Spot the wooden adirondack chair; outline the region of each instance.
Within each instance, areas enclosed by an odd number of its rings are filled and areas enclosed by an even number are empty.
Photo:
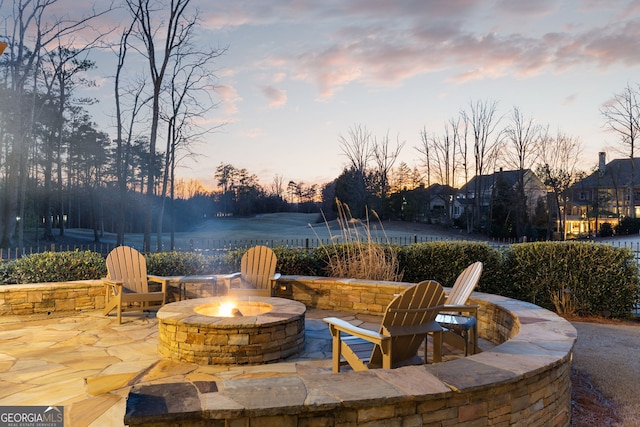
[[[133,248],[125,246],[119,246],[111,251],[106,258],[108,277],[102,279],[106,286],[104,315],[108,315],[112,310],[116,309],[118,322],[120,324],[123,311],[144,310],[150,308],[150,303],[164,305],[166,301],[166,295],[167,279],[157,276],[147,275],[146,266],[146,261],[143,255]],[[162,291],[158,292],[149,292],[148,281],[160,283]]]
[[[265,246],[256,246],[249,249],[243,256],[241,260],[241,271],[223,277],[228,295],[235,296],[249,295],[260,296],[271,296],[274,284],[280,276],[280,273],[275,273],[277,259],[273,251],[269,248]]]
[[[467,305],[469,298],[479,281],[484,265],[480,262],[475,262],[466,268],[457,278],[451,290],[447,296],[446,302],[442,313],[438,314],[436,321],[447,330],[444,335],[444,341],[460,348],[459,339],[449,333],[450,332],[460,337],[464,340],[463,345],[466,357],[469,353],[470,348],[473,354],[478,353],[477,314],[478,305]],[[469,346],[471,340],[473,345]]]
[[[339,372],[341,364],[347,363],[356,371],[372,368],[381,368],[388,369],[406,365],[427,363],[426,349],[423,360],[417,354],[420,345],[425,342],[428,334],[433,334],[433,360],[437,362],[441,361],[442,327],[434,320],[441,308],[446,296],[442,287],[437,281],[423,281],[406,289],[403,293],[395,297],[386,309],[378,332],[355,326],[341,319],[333,317],[322,319],[329,324],[332,340],[332,372]]]

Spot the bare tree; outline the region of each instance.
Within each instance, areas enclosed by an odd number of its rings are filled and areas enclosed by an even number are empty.
[[[429,176],[434,175],[438,183],[442,185],[445,191],[439,194],[445,207],[447,225],[450,225],[451,217],[452,194],[450,190],[454,188],[456,165],[456,144],[457,130],[452,128],[450,123],[446,123],[443,136],[432,135],[428,135],[425,127],[421,133],[422,146],[415,149],[423,155],[423,163],[427,165],[427,172]],[[429,178],[428,188],[432,185]],[[428,195],[430,205],[431,194]]]
[[[582,149],[581,142],[576,138],[558,131],[555,138],[549,136],[545,133],[541,138],[540,161],[537,172],[547,186],[551,188],[553,192],[555,205],[557,210],[558,226],[557,232],[562,230],[563,238],[566,238],[566,220],[568,213],[568,194],[567,190],[578,180],[581,174],[577,169],[577,165]],[[550,218],[548,230],[548,234],[550,234],[551,224],[551,206],[550,209]]]
[[[273,179],[271,186],[271,193],[277,197],[281,198],[284,194],[284,178],[281,174],[276,174]]]
[[[143,246],[145,250],[150,250],[153,213],[153,207],[156,185],[156,171],[155,166],[157,141],[161,106],[161,94],[164,88],[165,78],[176,50],[183,44],[187,43],[191,36],[192,30],[196,23],[196,18],[187,16],[187,10],[191,0],[170,0],[169,4],[150,0],[125,0],[134,20],[136,33],[143,46],[141,50],[147,59],[152,87],[152,116],[149,134],[149,163],[146,196],[147,204],[145,212]],[[163,49],[156,49],[157,44],[163,45]]]
[[[511,167],[518,171],[516,187],[517,200],[515,208],[516,216],[516,234],[519,238],[524,235],[524,230],[525,226],[528,221],[529,203],[535,201],[528,201],[526,193],[525,171],[533,166],[539,153],[539,150],[542,128],[534,122],[533,118],[526,119],[518,107],[514,105],[509,123],[504,132],[507,145],[505,152],[506,157]]]
[[[144,103],[140,101],[142,93],[144,89],[144,80],[137,86],[137,90],[133,92],[133,106],[131,112],[128,131],[125,130],[124,115],[121,88],[123,71],[125,67],[125,61],[128,50],[128,39],[133,29],[133,20],[130,25],[124,29],[120,39],[119,48],[117,54],[116,72],[114,80],[114,96],[116,112],[116,148],[114,161],[116,172],[116,177],[119,195],[117,220],[116,225],[116,244],[120,245],[124,244],[126,210],[128,189],[127,184],[129,176],[130,159],[134,125],[141,107]],[[125,131],[127,134],[125,138]]]
[[[371,159],[373,154],[371,146],[371,133],[363,125],[353,125],[348,131],[347,136],[339,135],[338,140],[341,149],[343,153],[347,158],[352,168],[361,172],[365,172]]]
[[[182,199],[186,200],[198,196],[206,196],[209,192],[198,179],[192,179],[186,180],[181,178],[177,180],[175,188],[176,196],[178,199]]]
[[[160,251],[162,247],[162,226],[164,218],[164,205],[168,186],[171,214],[171,238],[170,249],[173,250],[175,245],[173,214],[173,202],[175,194],[175,169],[181,158],[177,156],[178,151],[183,150],[187,156],[192,155],[189,145],[219,127],[202,128],[195,124],[197,119],[202,117],[216,105],[209,94],[213,84],[214,75],[210,67],[212,61],[222,55],[225,49],[215,49],[207,51],[202,51],[194,49],[189,39],[175,49],[175,58],[167,89],[169,100],[165,112],[161,117],[168,125],[162,182],[162,188],[160,192],[161,204],[159,211],[156,230],[157,234],[157,247]]]
[[[379,214],[384,218],[384,213],[387,202],[387,197],[389,189],[389,180],[392,169],[400,154],[405,142],[400,142],[399,137],[396,137],[396,143],[394,148],[390,147],[389,134],[388,133],[380,140],[374,137],[373,145],[372,149],[376,167],[375,173],[378,186],[378,196],[380,199],[380,206],[378,209]]]
[[[636,181],[635,164],[634,158],[636,142],[640,134],[640,106],[638,100],[640,95],[637,88],[632,88],[628,84],[622,92],[614,95],[613,98],[603,105],[601,109],[601,113],[605,120],[606,127],[619,135],[621,144],[627,147],[627,151],[628,155],[631,160],[631,179],[629,185],[629,194],[630,198],[629,202],[630,210],[628,214],[631,218],[636,218],[635,205],[635,185]]]
[[[461,114],[456,117],[449,120],[449,124],[453,135],[454,145],[457,149],[458,156],[455,160],[456,168],[462,170],[464,183],[468,183],[470,179],[470,162],[468,138],[469,134],[469,125],[468,121],[464,119],[464,115]],[[466,227],[469,234],[472,230],[472,216],[469,212],[465,212]],[[469,187],[466,185],[466,193],[464,198],[465,202],[469,199]],[[454,186],[456,185],[456,181],[454,179]]]
[[[431,166],[431,151],[432,147],[431,142],[431,137],[427,131],[425,126],[420,132],[421,141],[421,145],[417,147],[413,147],[423,156],[421,162],[425,169],[426,173],[426,183],[428,189],[431,185],[431,179],[432,175]]]
[[[343,153],[347,158],[350,164],[350,168],[355,175],[357,181],[354,188],[355,194],[353,194],[356,206],[350,206],[351,212],[354,217],[363,217],[365,213],[367,190],[367,171],[368,165],[373,156],[371,133],[363,125],[354,125],[349,130],[347,136],[339,135],[338,140],[341,149]]]
[[[484,194],[483,176],[495,163],[500,141],[500,135],[496,130],[501,120],[497,115],[497,101],[482,101],[478,100],[470,102],[469,111],[462,111],[463,117],[473,136],[473,152],[475,163],[475,181],[473,205],[473,222],[475,227],[480,227],[481,221],[482,209],[484,205]]]

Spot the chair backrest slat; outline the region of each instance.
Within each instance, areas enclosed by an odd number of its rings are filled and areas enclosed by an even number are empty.
[[[483,270],[483,266],[482,262],[475,262],[466,268],[457,278],[449,294],[448,294],[446,303],[452,305],[462,305],[466,304],[468,299],[478,283]]]
[[[243,256],[241,260],[241,279],[245,282],[251,283],[256,289],[268,289],[270,285],[270,279],[275,273],[277,259],[274,253],[269,247],[263,246],[256,246],[249,249]]]
[[[119,280],[123,282],[123,286],[128,292],[148,293],[148,288],[146,262],[145,257],[135,249],[127,246],[119,246],[111,251],[106,258],[106,262],[108,277],[114,280]]]

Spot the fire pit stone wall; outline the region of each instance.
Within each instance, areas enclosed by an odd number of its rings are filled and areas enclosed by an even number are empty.
[[[255,316],[222,317],[197,314],[196,309],[201,306],[214,304],[224,299],[220,297],[188,300],[165,305],[157,314],[159,329],[159,354],[163,357],[177,361],[207,365],[244,364],[259,364],[277,361],[297,354],[303,350],[305,341],[304,322],[306,307],[299,302],[278,298],[254,297],[239,299],[239,304],[247,306],[253,304],[262,306],[270,304],[271,310]]]

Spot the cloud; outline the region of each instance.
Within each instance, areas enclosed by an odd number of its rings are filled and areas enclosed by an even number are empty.
[[[314,53],[306,52],[296,57],[292,66],[294,70],[293,78],[301,80],[309,80],[315,83],[318,87],[320,94],[320,98],[325,99],[331,98],[335,92],[339,90],[346,85],[356,80],[362,76],[359,63],[353,61],[351,49],[347,46],[333,46],[321,52]]]
[[[600,65],[605,66],[615,63],[621,63],[634,66],[640,64],[640,45],[638,41],[640,38],[640,19],[609,27],[597,28],[586,33],[579,38],[576,43],[580,53],[585,57],[589,58]]]
[[[278,83],[283,82],[287,75],[283,72],[280,72],[273,75],[272,79],[274,83]]]
[[[605,67],[614,64],[637,65],[640,61],[640,20],[628,15],[624,21],[617,21],[619,12],[611,11],[607,3],[593,3],[571,16],[558,0],[543,0],[531,3],[500,0],[489,6],[479,7],[477,2],[463,0],[426,2],[422,1],[391,2],[379,0],[375,1],[330,2],[323,14],[333,17],[332,25],[319,25],[315,40],[297,46],[278,56],[271,65],[287,71],[292,78],[309,82],[317,87],[320,99],[329,99],[348,85],[356,83],[380,87],[395,87],[416,76],[445,71],[450,75],[449,81],[456,83],[509,76],[525,78],[547,72],[559,73],[578,67],[593,65]],[[313,12],[319,16],[322,12],[317,9]],[[594,22],[602,27],[593,27]]]
[[[519,1],[507,0],[499,0],[496,5],[496,9],[502,12],[505,12],[517,17],[530,17],[535,16],[535,17],[548,15],[552,13],[557,9],[558,5],[556,0]]]
[[[261,89],[262,93],[266,96],[269,101],[269,108],[277,108],[281,107],[285,105],[287,101],[287,95],[285,91],[276,88],[272,86],[262,86]]]
[[[574,94],[569,95],[564,98],[562,104],[563,105],[567,106],[568,105],[573,105],[577,102],[578,98],[578,95],[574,93]]]
[[[221,96],[222,100],[222,110],[224,114],[229,115],[234,115],[238,113],[238,108],[237,104],[243,100],[237,93],[234,87],[226,85],[220,85],[215,88],[216,92]]]

